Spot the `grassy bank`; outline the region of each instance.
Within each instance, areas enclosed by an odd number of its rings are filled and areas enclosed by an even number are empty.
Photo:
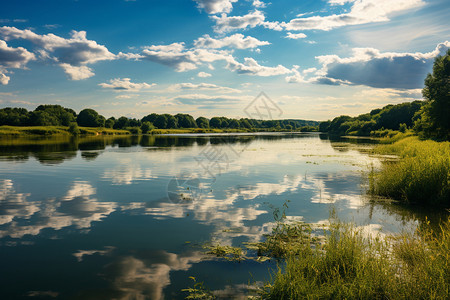
[[[61,126],[0,126],[0,136],[11,136],[15,137],[36,136],[56,136],[71,135],[69,127]],[[290,132],[289,130],[283,129],[278,130],[273,128],[251,129],[247,129],[243,128],[239,129],[226,129],[204,128],[184,128],[180,129],[153,129],[147,132],[147,134],[170,134],[201,133],[235,133],[258,132],[272,132],[276,131],[283,132]],[[142,134],[142,131],[138,128],[128,128],[125,130],[112,129],[99,127],[100,128],[88,127],[78,127],[81,135],[115,135],[138,134]]]
[[[417,136],[397,135],[385,141],[387,144],[378,146],[375,150],[376,153],[381,154],[398,155],[399,161],[387,161],[383,163],[382,169],[371,174],[371,182],[370,191],[375,195],[387,197],[399,200],[403,202],[425,205],[440,205],[450,207],[450,142],[437,142],[429,140],[419,140]]]
[[[277,258],[279,263],[278,270],[275,270],[272,279],[259,288],[249,290],[252,299],[420,299],[447,299],[450,292],[450,218],[446,219],[438,229],[432,229],[429,222],[425,222],[413,233],[405,233],[398,235],[390,235],[376,234],[351,223],[345,224],[331,217],[330,225],[319,228],[311,224],[278,222],[276,226],[263,242],[248,245],[248,250],[254,250],[256,257],[251,257],[246,250],[237,247],[221,246],[209,247],[209,253],[230,261],[238,262],[248,259],[260,261]],[[197,283],[191,288],[182,291],[189,293],[187,299],[215,299],[215,292],[208,290],[203,283]]]
[[[69,131],[69,127],[63,126],[0,126],[0,136],[11,136],[15,137],[26,136],[41,136],[72,135]],[[78,127],[81,135],[121,135],[130,134],[129,130],[119,130],[107,128]]]
[[[303,230],[304,225],[296,231],[303,232],[301,242],[296,238],[296,243],[288,242],[290,234],[284,231],[280,232],[275,231],[269,238],[271,249],[284,248],[285,263],[275,275],[273,281],[264,285],[260,292],[263,299],[447,299],[450,292],[450,218],[436,231],[432,231],[427,224],[413,234],[403,234],[399,236],[373,236],[351,224],[334,223],[325,232],[324,239],[317,239],[309,230]]]

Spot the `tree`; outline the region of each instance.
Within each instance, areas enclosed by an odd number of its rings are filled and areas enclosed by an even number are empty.
[[[166,129],[168,124],[168,119],[166,115],[159,115],[156,119],[154,123],[153,123],[157,128],[162,129]]]
[[[200,117],[195,120],[195,121],[198,127],[201,128],[209,128],[209,120],[207,118],[203,117]]]
[[[91,109],[83,109],[79,114],[77,118],[77,122],[79,126],[90,127],[104,127],[105,125],[105,118],[97,113],[95,110]]]
[[[170,115],[167,118],[167,128],[174,129],[178,128],[178,121],[174,116]]]
[[[105,127],[108,128],[113,128],[116,120],[114,117],[112,117],[108,118],[105,122]]]
[[[74,122],[70,124],[69,127],[68,131],[73,135],[75,135],[75,136],[80,134],[80,131],[77,123]]]
[[[37,126],[55,126],[59,125],[59,120],[54,116],[44,111],[33,111],[30,115],[30,125]]]
[[[8,107],[6,108],[0,109],[0,127],[1,125],[22,126],[31,125],[30,122],[30,116],[31,112],[29,112],[24,108],[12,108]]]
[[[237,129],[241,127],[240,122],[236,119],[232,119],[229,124],[229,127],[235,129]]]
[[[191,115],[187,114],[178,114],[174,116],[176,118],[178,122],[178,126],[181,128],[197,128],[197,124],[196,124],[194,119]]]
[[[127,127],[129,127],[129,119],[126,117],[123,116],[116,120],[116,122],[114,124],[113,128],[116,129],[123,129]]]
[[[75,122],[76,114],[72,109],[65,108],[59,105],[40,105],[35,109],[36,113],[37,111],[41,111],[45,112],[52,117],[57,120],[56,124],[51,124],[53,125],[57,125],[68,126],[72,123]]]
[[[143,118],[142,118],[141,122],[143,122],[147,121],[152,123],[153,125],[159,115],[155,113],[153,113],[148,115]]]
[[[222,123],[220,118],[218,117],[214,117],[210,120],[209,125],[210,127],[215,128],[221,128],[221,123]]]
[[[143,121],[145,122],[142,122],[141,129],[144,134],[153,129],[154,129],[154,127],[152,123],[147,121]]]
[[[427,104],[422,108],[421,117],[416,122],[415,129],[422,131],[425,136],[430,137],[435,137],[439,139],[445,139],[450,140],[450,58],[450,49],[448,49],[445,55],[436,57],[434,62],[432,74],[428,74],[425,80],[425,86],[422,92]]]

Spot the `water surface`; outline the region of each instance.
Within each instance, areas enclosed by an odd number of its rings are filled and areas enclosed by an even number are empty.
[[[219,260],[205,254],[201,246],[207,243],[240,246],[245,242],[258,242],[274,225],[273,209],[289,200],[288,219],[315,223],[326,223],[332,206],[341,220],[354,222],[372,234],[395,232],[414,227],[417,221],[401,210],[395,211],[384,205],[374,205],[365,196],[365,172],[379,165],[379,160],[367,154],[372,145],[359,140],[333,142],[318,134],[262,134],[258,135],[196,135],[121,137],[104,137],[26,140],[16,139],[0,141],[0,298],[5,299],[68,299],[176,299],[185,296],[180,290],[192,285],[189,275],[203,282],[220,297],[227,298],[246,295],[246,284],[263,282],[271,277],[268,269],[276,267],[274,262],[258,263],[251,260],[239,263]]]

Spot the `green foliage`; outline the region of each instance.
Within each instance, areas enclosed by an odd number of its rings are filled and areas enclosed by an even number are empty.
[[[420,113],[416,121],[415,128],[416,131],[426,137],[448,140],[450,140],[450,57],[450,48],[445,55],[436,57],[433,67],[433,74],[428,74],[425,80],[425,86],[422,93],[427,102]]]
[[[375,174],[373,184],[370,190],[375,194],[400,200],[409,203],[414,203],[424,205],[441,205],[450,207],[450,142],[421,141],[416,137],[409,137],[401,139],[399,136],[399,141],[393,144],[380,146],[376,149],[376,153],[387,154],[395,154],[399,156],[401,160],[394,162],[385,162],[379,172]]]
[[[201,128],[209,128],[209,121],[208,119],[203,117],[200,117],[195,120],[195,121],[198,127]]]
[[[142,134],[142,132],[141,128],[137,127],[127,127],[126,130],[127,130],[132,134],[137,135]]]
[[[78,135],[80,134],[80,130],[77,123],[73,122],[74,123],[71,123],[68,129],[68,132],[73,135]]]
[[[239,247],[235,247],[224,245],[214,245],[216,246],[212,246],[206,247],[210,250],[206,253],[208,254],[212,254],[218,257],[223,258],[229,261],[235,261],[240,262],[246,259],[246,253],[243,249]]]
[[[167,129],[168,127],[168,119],[167,115],[163,114],[165,115],[159,115],[156,119],[153,124],[157,127],[155,128],[163,129]]]
[[[197,128],[197,125],[194,119],[191,115],[187,114],[178,114],[174,116],[177,120],[178,126],[181,128]]]
[[[39,112],[39,111],[47,113],[51,118],[57,120],[57,121],[52,124],[46,124],[48,125],[52,125],[59,126],[57,125],[67,126],[76,121],[76,112],[71,109],[65,108],[59,105],[39,105],[35,110],[35,112]]]
[[[420,101],[415,101],[392,105],[388,105],[380,109],[373,110],[367,114],[363,114],[353,118],[349,116],[340,116],[335,118],[331,121],[327,121],[319,123],[319,132],[328,132],[334,135],[346,135],[369,136],[372,132],[376,132],[382,130],[400,130],[406,131],[407,127],[412,127],[414,123],[414,118],[421,109],[424,103]]]
[[[142,133],[144,133],[144,134],[153,129],[154,129],[154,127],[152,123],[148,121],[143,121],[141,127]]]
[[[183,292],[186,292],[188,295],[184,298],[187,299],[197,299],[212,300],[217,298],[212,294],[210,290],[209,290],[205,287],[203,282],[197,282],[196,278],[191,276],[192,277],[188,277],[194,281],[194,286],[190,288],[180,290]]]
[[[79,114],[77,118],[77,122],[79,126],[88,127],[105,127],[105,118],[97,113],[95,110],[91,109],[83,109]]]
[[[291,253],[287,253],[284,268],[280,267],[272,282],[266,284],[260,291],[262,299],[447,299],[450,288],[450,262],[449,258],[450,242],[450,217],[443,225],[438,232],[434,232],[428,223],[414,234],[405,234],[398,236],[371,236],[355,225],[332,222],[325,232],[321,242],[305,243],[299,243],[290,249]],[[305,239],[313,240],[313,234],[304,231]],[[301,232],[301,228],[296,231]]]
[[[105,128],[114,128],[114,123],[115,125],[116,119],[113,117],[109,118],[105,121]]]
[[[159,114],[153,113],[146,116],[140,120],[123,116],[117,119],[111,117],[106,120],[105,118],[92,109],[83,109],[78,116],[72,109],[62,107],[58,105],[40,105],[35,111],[30,112],[22,108],[8,108],[0,109],[0,126],[4,125],[19,126],[67,126],[76,121],[80,127],[101,127],[119,129],[125,129],[131,127],[141,127],[144,122],[150,122],[156,128],[160,130],[167,129],[200,129],[204,130],[217,129],[225,130],[226,132],[249,131],[290,131],[294,130],[313,131],[317,131],[318,122],[313,121],[297,120],[290,119],[284,120],[258,120],[245,118],[237,119],[222,117],[215,117],[210,120],[201,116],[195,120],[190,114]],[[154,130],[150,126],[150,130]]]

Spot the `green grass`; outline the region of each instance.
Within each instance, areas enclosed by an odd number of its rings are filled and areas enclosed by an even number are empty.
[[[25,136],[66,136],[71,135],[69,132],[69,127],[63,126],[0,126],[0,136],[12,136],[16,137]],[[121,130],[105,128],[79,127],[80,134],[85,135],[119,135],[130,134],[130,132],[126,130]]]
[[[403,202],[425,205],[440,205],[450,207],[450,142],[437,142],[429,140],[423,141],[414,136],[410,136],[399,140],[393,144],[381,145],[374,150],[380,154],[394,154],[399,157],[399,161],[387,161],[383,163],[382,169],[372,174],[370,191],[374,194],[399,200]]]
[[[314,241],[314,237],[309,230],[297,229],[303,232],[303,241],[309,242],[298,243],[283,255],[286,259],[284,265],[279,267],[272,281],[265,284],[260,291],[261,299],[447,299],[450,292],[450,218],[442,226],[439,231],[432,231],[427,224],[414,234],[403,234],[399,236],[375,237],[368,235],[354,225],[335,222],[324,233],[324,240]],[[278,232],[274,230],[272,239],[277,239]],[[285,232],[281,232],[282,236],[281,240],[285,238]]]
[[[0,126],[0,135],[9,135],[13,136],[28,135],[69,135],[69,132],[67,131],[68,127],[60,126],[28,126],[24,127],[14,126]]]

